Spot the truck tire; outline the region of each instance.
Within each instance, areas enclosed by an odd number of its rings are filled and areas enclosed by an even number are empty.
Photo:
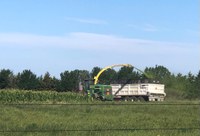
[[[146,100],[144,98],[140,96],[139,98],[138,96],[138,101],[143,102]]]
[[[126,102],[130,100],[129,97],[125,97],[125,100]]]
[[[129,102],[129,97],[124,97],[124,99],[123,100],[127,102],[128,100]]]
[[[134,96],[130,98],[130,101],[134,102],[138,100],[135,96]]]

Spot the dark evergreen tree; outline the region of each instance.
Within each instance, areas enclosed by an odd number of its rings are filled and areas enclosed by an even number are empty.
[[[95,76],[100,72],[101,68],[99,67],[94,67],[92,70],[91,74],[91,78],[94,79]]]
[[[85,70],[76,70],[69,72],[70,71],[66,71],[60,74],[61,78],[61,79],[59,83],[60,83],[58,90],[61,91],[78,91],[79,89],[79,84],[80,82],[84,82],[84,80],[89,78],[89,72]]]
[[[9,88],[13,88],[15,86],[14,83],[14,77],[13,72],[8,69],[2,69],[0,72],[0,89]]]
[[[163,66],[157,66],[156,64],[155,68],[153,67],[146,68],[144,71],[146,73],[149,75],[150,75],[151,78],[158,81],[165,82],[164,80],[167,78],[169,78],[171,75],[170,71],[165,67]]]
[[[120,83],[126,83],[128,79],[129,80],[132,80],[132,75],[133,77],[132,71],[133,73],[133,67],[124,67],[120,68],[120,69],[117,73],[118,77],[117,82]]]
[[[55,90],[56,84],[55,86],[56,83],[54,79],[54,78],[51,77],[49,73],[50,72],[46,72],[43,78],[42,76],[40,79],[40,85],[41,87],[40,88],[44,90]]]
[[[199,99],[200,99],[200,71],[199,71],[195,79],[195,85],[194,83],[195,89],[195,97]]]
[[[70,89],[73,88],[69,85],[71,84],[70,81],[71,83],[70,79],[71,81],[70,72],[68,71],[64,71],[64,72],[60,74],[61,79],[60,80],[58,88],[58,91],[64,92],[65,91],[70,91]]]
[[[75,91],[79,90],[80,81],[84,85],[86,85],[84,81],[89,79],[93,83],[94,76],[96,76],[101,69],[101,68],[95,66],[90,74],[87,70],[80,70],[66,71],[60,74],[60,79],[55,78],[50,76],[48,72],[43,76],[38,77],[33,73],[29,70],[25,70],[17,75],[12,74],[14,73],[8,69],[2,69],[0,72],[0,89],[11,88],[16,88],[30,90],[32,89],[37,90],[45,90],[68,91]],[[183,75],[180,73],[176,74],[171,74],[169,70],[165,66],[157,66],[144,69],[146,74],[151,76],[148,77],[153,77],[152,80],[157,80],[161,81],[161,83],[165,84],[165,89],[168,97],[173,96],[173,98],[190,98],[188,99],[199,98],[200,100],[200,72],[195,76],[190,71],[187,75]],[[109,69],[103,72],[99,79],[98,83],[103,84],[119,83],[124,84],[129,80],[131,81],[127,83],[137,82],[135,81],[146,79],[146,77],[139,71],[129,67],[123,67],[117,72],[113,69]]]
[[[39,80],[36,75],[32,72],[30,71],[32,70],[25,70],[21,73],[18,73],[17,78],[17,85],[19,89],[28,90],[35,90],[39,89]]]
[[[79,83],[81,79],[80,80],[80,75],[81,71],[79,70],[73,70],[75,71],[71,71],[70,74],[71,79],[70,80],[70,90],[74,91],[78,91],[79,89]]]
[[[195,98],[200,98],[200,70],[196,77],[194,75],[193,76],[191,72],[189,73],[188,74],[187,79],[188,81],[185,88],[186,97],[190,99]]]
[[[102,84],[107,84],[108,85],[112,83],[116,83],[117,77],[117,72],[113,69],[109,69],[105,71],[104,71],[99,78],[99,83]]]
[[[78,78],[79,82],[83,82],[88,79],[90,78],[90,74],[89,71],[85,70],[79,70],[79,80]]]

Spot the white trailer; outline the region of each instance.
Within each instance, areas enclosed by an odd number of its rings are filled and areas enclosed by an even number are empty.
[[[140,101],[144,100],[149,101],[164,101],[166,94],[164,91],[164,84],[145,83],[144,83],[137,83],[133,84],[127,84],[123,86],[124,85],[118,84],[111,84],[112,88],[112,93],[115,97],[115,99],[122,99],[126,101],[130,100],[131,101]]]

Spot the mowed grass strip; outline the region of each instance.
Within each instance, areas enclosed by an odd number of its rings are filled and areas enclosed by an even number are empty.
[[[199,105],[139,105],[122,105],[118,106],[114,105],[0,105],[1,110],[0,113],[0,135],[26,135],[30,136],[35,135],[47,136],[52,135],[52,136],[56,135],[60,136],[65,135],[106,135],[110,136],[115,135],[125,136],[129,135],[146,136],[146,135],[151,136],[171,136],[177,135],[180,136],[198,136],[200,132],[200,128]]]

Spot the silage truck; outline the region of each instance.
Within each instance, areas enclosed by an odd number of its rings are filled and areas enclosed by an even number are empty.
[[[148,78],[149,76],[145,73],[139,69],[129,64],[118,64],[116,65],[108,66],[102,69],[94,78],[94,83],[90,85],[90,81],[85,82],[85,86],[84,89],[87,95],[93,99],[98,99],[104,101],[120,100],[129,101],[163,101],[166,95],[166,94],[164,91],[164,84],[154,83],[137,83],[131,84],[127,83],[123,84],[112,84],[108,85],[98,84],[98,80],[101,74],[105,71],[109,69],[111,69],[115,67],[132,67],[136,69],[138,71],[142,73]]]

